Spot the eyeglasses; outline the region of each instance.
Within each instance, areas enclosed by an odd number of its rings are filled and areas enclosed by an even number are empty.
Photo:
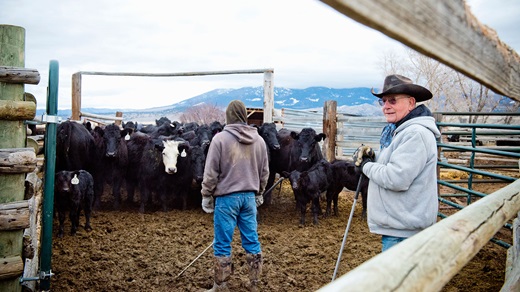
[[[385,102],[387,102],[391,105],[395,105],[399,99],[404,98],[409,98],[409,96],[397,96],[399,97],[394,97],[386,99],[382,98],[378,99],[378,104],[379,102],[380,106],[384,106]]]

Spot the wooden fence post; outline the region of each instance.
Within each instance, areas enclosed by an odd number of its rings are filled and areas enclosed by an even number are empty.
[[[273,74],[273,70],[269,71],[265,71],[264,74],[264,103],[263,122],[266,123],[271,123],[273,122],[274,110],[274,93]]]
[[[329,100],[325,102],[323,111],[324,115],[323,122],[323,132],[326,136],[323,146],[323,151],[325,158],[330,162],[334,161],[336,157],[335,144],[336,146],[337,122],[337,101],[333,100]]]
[[[0,258],[7,259],[11,259],[0,266],[0,270],[6,269],[12,271],[13,275],[0,279],[0,291],[21,291],[21,286],[17,277],[23,275],[19,273],[20,263],[23,272],[23,263],[21,259],[21,255],[23,244],[23,230],[0,231]],[[24,67],[25,45],[25,29],[21,27],[9,25],[0,25],[0,46],[1,50],[0,59],[0,66]],[[21,148],[25,147],[26,135],[26,126],[23,120],[7,120],[3,117],[0,117],[0,148]],[[0,204],[24,200],[25,173],[0,173]],[[16,83],[0,82],[0,100],[6,101],[19,102],[23,101],[24,95],[24,83]]]
[[[80,119],[81,103],[81,74],[82,73],[78,72],[72,75],[72,94],[71,115],[71,120],[79,121]]]

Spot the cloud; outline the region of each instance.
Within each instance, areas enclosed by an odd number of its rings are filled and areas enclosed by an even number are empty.
[[[166,73],[274,68],[274,86],[300,88],[319,86],[338,88],[379,86],[384,76],[376,63],[385,50],[403,48],[401,44],[348,18],[320,1],[284,0],[245,1],[235,0],[210,1],[104,0],[76,1],[41,0],[3,0],[0,17],[4,23],[21,26],[26,29],[26,67],[39,70],[42,78],[39,85],[26,85],[26,91],[34,93],[38,100],[38,108],[45,108],[49,60],[58,60],[60,67],[59,108],[71,108],[71,74],[80,71]],[[142,77],[84,76],[82,106],[134,108],[143,108],[168,105],[216,88],[234,88],[263,85],[262,75],[242,75],[158,78]],[[520,47],[519,34],[515,31],[519,26],[519,2],[514,0],[489,1],[471,0],[470,5],[474,6],[477,17],[497,30],[501,38],[516,49]]]

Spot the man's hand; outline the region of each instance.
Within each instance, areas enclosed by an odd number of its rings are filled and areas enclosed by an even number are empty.
[[[214,211],[214,200],[212,196],[203,196],[202,199],[202,209],[207,213],[213,213]]]
[[[262,205],[264,201],[263,196],[264,195],[256,195],[255,198],[256,206],[257,208]]]
[[[355,166],[362,170],[363,166],[368,162],[373,162],[375,159],[375,154],[372,148],[368,146],[362,145],[354,152],[353,157],[354,162]]]

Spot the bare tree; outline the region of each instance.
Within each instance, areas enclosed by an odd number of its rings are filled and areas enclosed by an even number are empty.
[[[209,124],[215,121],[218,121],[224,124],[225,120],[225,112],[221,109],[215,105],[212,105],[204,103],[204,104],[197,105],[189,108],[180,116],[180,122],[185,123],[191,122],[195,122],[200,125],[205,124]]]

